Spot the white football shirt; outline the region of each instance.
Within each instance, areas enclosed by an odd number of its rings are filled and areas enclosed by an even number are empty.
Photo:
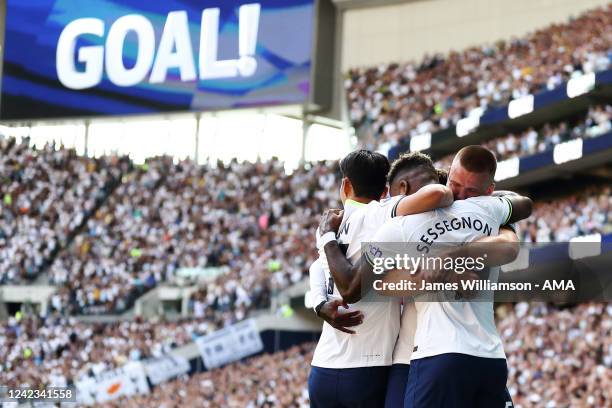
[[[324,321],[322,333],[314,353],[312,365],[325,368],[349,368],[391,365],[394,346],[399,332],[400,312],[399,299],[389,297],[372,301],[363,298],[358,304],[349,305],[349,310],[360,310],[364,316],[363,323],[352,328],[356,333],[348,334],[335,329]],[[396,206],[403,196],[398,196],[379,201],[373,201],[366,205],[347,200],[342,223],[337,238],[340,248],[346,248],[346,257],[353,262],[357,262],[361,256],[361,244],[368,241],[381,226],[395,215]],[[341,299],[339,292],[333,283],[323,248],[319,248],[321,266],[324,271],[328,299]],[[311,290],[316,291],[312,284],[313,280],[311,276]]]
[[[493,304],[493,292],[488,292],[477,301],[450,302],[446,301],[432,302],[419,302],[419,297],[415,298],[416,324],[416,331],[414,332],[414,316],[408,308],[402,316],[402,323],[397,347],[395,351],[394,363],[405,363],[412,360],[448,353],[461,353],[480,357],[495,358],[505,358],[502,341],[495,326]],[[385,253],[378,243],[391,242],[406,242],[415,243],[418,251],[437,243],[467,243],[482,237],[499,234],[499,226],[506,224],[511,215],[512,207],[506,198],[484,196],[457,201],[448,207],[420,214],[396,218],[387,222],[375,235],[367,251]],[[492,268],[489,277],[492,282],[496,282],[500,268]],[[414,333],[414,341],[411,345],[411,332]]]

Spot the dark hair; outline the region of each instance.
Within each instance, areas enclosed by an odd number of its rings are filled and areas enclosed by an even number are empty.
[[[439,184],[446,185],[448,180],[448,171],[444,169],[438,168],[436,168],[436,171],[438,175]]]
[[[479,145],[471,145],[463,148],[456,155],[455,160],[459,160],[461,166],[470,172],[479,173],[487,173],[493,181],[497,167],[497,161],[494,154],[491,151],[484,147]]]
[[[438,180],[438,175],[431,159],[429,156],[420,152],[403,153],[399,158],[394,161],[387,177],[388,182],[391,184],[400,173],[405,171],[421,167],[431,175],[432,179]]]
[[[386,186],[386,177],[390,167],[388,159],[382,154],[362,149],[351,152],[340,161],[340,167],[343,177],[347,177],[350,181],[353,187],[356,196],[378,200],[384,191]]]

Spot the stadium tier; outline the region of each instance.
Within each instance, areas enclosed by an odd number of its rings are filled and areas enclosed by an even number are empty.
[[[589,304],[560,309],[542,304],[517,303],[514,307],[498,308],[498,328],[504,341],[510,369],[508,386],[516,406],[544,406],[552,401],[558,406],[609,406],[612,401],[611,389],[612,381],[612,307],[608,304]],[[64,383],[64,373],[80,370],[70,366],[82,364],[93,372],[100,372],[109,367],[123,364],[130,359],[142,358],[141,349],[153,350],[157,355],[188,340],[189,336],[205,332],[194,322],[185,325],[132,323],[102,327],[81,326],[68,323],[40,327],[35,321],[25,320],[19,323],[13,322],[2,328],[4,336],[13,339],[14,332],[21,332],[15,340],[25,346],[8,350],[1,346],[10,363],[3,368],[2,384],[13,384],[17,381],[51,381],[58,386]],[[123,399],[102,406],[148,406],[154,402],[165,408],[183,406],[196,400],[201,407],[254,406],[308,406],[307,374],[314,344],[307,344],[270,355],[259,356],[203,373],[182,376],[153,388],[150,394]],[[38,340],[32,354],[25,353],[31,343],[28,339],[42,335],[46,338]],[[41,367],[50,374],[47,378],[40,376]],[[50,335],[55,330],[56,336]]]
[[[160,282],[172,281],[179,268],[230,266],[231,274],[222,278],[240,282],[239,288],[221,284],[218,289],[235,293],[267,293],[284,288],[302,278],[315,250],[305,246],[320,213],[328,204],[337,205],[335,165],[316,164],[288,176],[278,161],[252,164],[231,163],[214,168],[196,165],[188,161],[175,164],[166,158],[149,160],[145,165],[126,171],[119,165],[109,170],[122,175],[119,185],[104,197],[104,203],[94,211],[83,213],[77,224],[80,228],[78,233],[73,227],[71,240],[58,241],[59,253],[40,254],[41,262],[48,263],[48,282],[68,288],[61,292],[61,306],[55,301],[57,307],[79,313],[104,313],[124,311],[133,299]],[[62,195],[51,183],[48,187],[60,203],[65,200],[70,209],[74,206],[72,195]],[[31,219],[26,208],[20,212],[3,214],[7,224],[13,220]],[[6,274],[4,282],[16,282],[29,273],[23,266],[18,273]],[[25,200],[20,190],[7,190],[4,200],[14,199],[16,204]],[[34,231],[46,228],[45,218],[37,218],[31,222]],[[7,229],[6,239],[9,244],[21,236]],[[260,299],[249,299],[246,306],[267,301]],[[272,279],[256,278],[271,270]],[[26,149],[26,155],[38,156],[39,151]],[[57,156],[74,154],[67,150],[59,150]],[[36,201],[29,205],[40,206]]]
[[[524,407],[553,406],[584,406],[607,407],[612,403],[612,305],[586,304],[572,308],[560,309],[542,304],[517,303],[514,307],[504,307],[499,310],[498,326],[505,344],[510,368],[508,387],[515,405]],[[193,404],[210,408],[263,406],[309,407],[306,365],[312,360],[313,343],[306,343],[281,352],[256,357],[212,371],[183,377],[160,385],[149,394],[100,405],[106,407],[140,407],[155,404],[163,408],[178,407]]]
[[[316,213],[322,211],[324,201],[334,201],[335,169],[321,164],[285,177],[277,163],[231,164],[236,174],[244,173],[252,175],[228,184],[226,168],[210,169],[187,162],[175,165],[163,159],[157,159],[127,175],[96,214],[86,224],[90,227],[60,254],[50,268],[52,277],[61,288],[51,300],[51,314],[44,319],[33,316],[10,319],[3,327],[2,355],[7,356],[0,378],[3,383],[71,383],[87,373],[99,373],[116,368],[129,361],[160,356],[174,348],[191,342],[195,338],[244,319],[252,310],[268,308],[274,294],[305,277],[306,267],[314,258],[313,250],[300,246],[299,241],[308,242],[317,222]],[[229,266],[229,272],[208,283],[192,296],[192,319],[170,323],[130,322],[92,325],[70,320],[70,315],[98,311],[97,306],[109,312],[139,287],[146,289],[160,282],[171,281],[179,263],[164,250],[156,257],[160,242],[172,240],[163,236],[173,230],[183,239],[189,238],[189,224],[196,228],[198,221],[206,222],[207,228],[220,228],[229,241],[219,242],[202,234],[200,247],[212,249],[204,259],[214,259],[211,264]],[[612,195],[609,186],[595,185],[564,197],[536,202],[532,217],[519,225],[519,236],[526,242],[565,242],[580,235],[612,233]],[[258,257],[250,259],[237,249],[232,257],[222,258],[229,250],[214,250],[215,246],[248,245]],[[144,243],[156,219],[160,235],[147,246],[129,247],[126,243]],[[200,200],[202,206],[220,207],[203,218],[196,204],[186,205],[190,198]],[[284,257],[273,249],[287,241],[295,251]],[[229,225],[246,220],[245,227],[234,227],[242,233],[232,242]],[[310,209],[299,216],[290,210],[292,201]],[[270,201],[259,196],[275,190],[276,205],[267,206]],[[165,209],[171,213],[170,220],[165,227],[161,223],[164,217],[156,211]],[[103,269],[105,261],[115,268],[134,264],[134,270]],[[159,264],[160,275],[138,274],[142,270],[153,270]],[[123,247],[102,244],[110,236]],[[202,174],[212,172],[205,191]],[[185,205],[185,214],[178,211],[173,211],[173,205]],[[231,202],[235,210],[222,210],[220,206]],[[260,238],[249,245],[245,237]],[[101,257],[103,253],[116,254],[115,258]],[[282,241],[275,240],[270,231],[282,237]],[[145,235],[124,236],[132,231]],[[146,255],[134,254],[134,247]],[[236,216],[243,212],[249,214],[244,218]],[[259,188],[263,181],[269,188]],[[174,186],[172,195],[167,184]],[[78,274],[91,269],[91,274]],[[138,225],[147,216],[148,222]],[[182,223],[186,226],[182,232],[179,227]],[[64,278],[58,281],[60,270]]]
[[[52,303],[54,308],[72,313],[114,313],[126,311],[137,297],[161,282],[173,282],[179,268],[228,266],[231,272],[222,276],[219,285],[206,288],[201,296],[211,293],[231,295],[233,307],[240,309],[268,304],[264,294],[277,291],[302,280],[313,257],[313,250],[303,246],[325,205],[337,205],[335,189],[338,181],[335,167],[322,164],[286,176],[279,162],[252,164],[233,163],[215,168],[184,162],[177,164],[163,158],[149,160],[146,165],[138,167],[120,159],[104,158],[99,161],[106,164],[99,177],[94,173],[90,177],[104,180],[105,174],[123,174],[120,184],[112,190],[100,182],[100,197],[96,211],[84,211],[76,220],[58,216],[59,224],[50,228],[46,217],[32,217],[29,207],[42,208],[35,193],[27,204],[27,189],[17,183],[5,190],[3,220],[4,225],[31,225],[30,233],[49,230],[58,232],[52,236],[58,241],[57,250],[38,253],[39,265],[47,264],[48,282],[63,287]],[[608,233],[606,212],[602,209],[603,219],[589,212],[588,219],[572,233],[563,235],[566,239],[595,232]],[[545,129],[552,141],[610,126],[610,118],[590,127],[579,124],[565,134]],[[70,209],[76,206],[72,194],[63,194],[63,185],[43,185],[58,202]],[[17,272],[7,267],[3,282],[15,282],[33,273],[24,264]],[[7,251],[28,233],[5,228]],[[9,140],[8,145],[21,146],[26,161],[29,156],[39,157],[52,146],[39,152]],[[502,155],[511,143],[497,143],[494,147],[502,149]],[[74,222],[74,227],[60,228],[64,219]],[[535,149],[545,149],[548,143],[545,136]],[[540,224],[539,234],[543,237],[550,229]],[[57,156],[75,154],[59,149]],[[224,283],[224,278],[240,284]],[[439,168],[450,164],[439,162]]]
[[[380,145],[392,146],[418,135],[432,133],[432,144],[436,139],[435,132],[458,124],[461,119],[491,115],[496,108],[507,106],[511,101],[560,87],[569,80],[583,75],[607,70],[610,65],[610,30],[612,7],[608,6],[585,13],[567,23],[551,25],[526,37],[468,49],[446,55],[438,54],[427,56],[419,63],[396,63],[351,70],[345,82],[351,121],[369,148],[375,148]],[[532,112],[534,101],[526,111],[517,110],[517,115]],[[509,117],[503,113],[502,119]]]
[[[498,182],[525,174],[531,171],[554,165],[559,165],[580,158],[586,154],[597,153],[612,146],[610,139],[610,132],[612,128],[612,107],[607,106],[595,106],[589,109],[587,113],[571,120],[543,124],[535,128],[531,127],[521,132],[511,133],[507,135],[483,141],[483,145],[495,153],[499,164],[499,168],[495,178]],[[450,167],[454,154],[448,154],[436,162],[437,167],[446,169]],[[567,147],[571,154],[563,154],[562,149],[556,147],[560,145]],[[596,142],[588,141],[599,136],[603,137]],[[577,139],[579,144],[564,143]]]
[[[121,159],[110,158],[94,159],[77,156],[74,151],[64,149],[56,150],[54,145],[49,145],[40,150],[31,150],[26,140],[19,143],[14,139],[4,139],[0,141],[2,154],[0,158],[0,170],[3,176],[0,190],[3,200],[1,211],[2,266],[0,273],[0,282],[5,282],[34,278],[45,265],[70,238],[77,228],[92,213],[118,180],[122,170]]]

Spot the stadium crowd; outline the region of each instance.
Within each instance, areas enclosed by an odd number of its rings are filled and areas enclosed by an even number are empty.
[[[520,223],[520,239],[524,242],[567,242],[573,237],[595,234],[603,235],[612,233],[612,188],[608,185],[593,185],[585,188],[578,193],[572,194],[564,199],[547,200],[535,201],[532,216]]]
[[[18,314],[0,326],[0,384],[72,384],[80,378],[116,368],[129,361],[157,357],[204,334],[244,319],[251,311],[268,307],[275,293],[303,279],[315,254],[311,235],[323,209],[338,206],[338,166],[325,163],[308,165],[288,176],[279,161],[199,165],[189,161],[175,162],[166,157],[150,159],[143,166],[134,166],[127,157],[105,156],[97,159],[78,156],[75,151],[51,144],[36,150],[25,140],[0,139],[0,196],[0,284],[34,279],[44,269],[50,282],[60,288],[52,298],[50,315],[42,317]],[[419,64],[393,64],[371,69],[351,70],[347,83],[351,117],[367,148],[447,127],[474,110],[506,104],[510,99],[555,87],[575,75],[607,69],[610,64],[612,5],[590,12],[566,24],[550,26],[527,37],[457,53],[427,57]],[[509,387],[518,406],[612,406],[610,391],[612,373],[611,306],[583,305],[562,312],[543,305],[520,305],[506,310],[499,327],[507,347],[510,368]],[[170,407],[196,404],[213,407],[308,406],[306,382],[313,344],[306,345],[161,384],[150,395],[121,400],[108,406],[150,406]],[[520,223],[521,240],[529,242],[565,241],[580,235],[612,232],[612,192],[609,186],[588,187],[561,199],[537,201],[531,218]],[[69,316],[76,314],[116,313],[125,311],[137,297],[161,282],[174,282],[184,269],[200,272],[219,267],[227,271],[207,282],[190,298],[191,319],[172,322],[135,321],[97,324],[81,323]],[[583,118],[529,129],[485,142],[500,160],[543,152],[564,141],[599,136],[611,130],[612,107],[593,106]],[[437,161],[438,168],[450,165],[450,156]]]
[[[498,329],[503,339],[508,361],[509,372],[508,387],[516,407],[538,407],[547,408],[570,407],[612,407],[612,303],[593,303],[560,310],[552,306],[538,303],[520,303],[503,313],[506,316],[498,320]]]
[[[215,167],[199,166],[189,161],[174,164],[168,157],[149,160],[146,165],[127,171],[129,163],[121,161],[122,168],[111,165],[116,158],[103,159],[81,159],[91,167],[83,173],[79,166],[67,167],[65,177],[80,177],[88,189],[77,183],[64,183],[79,193],[73,194],[57,188],[60,202],[70,204],[53,206],[54,211],[78,208],[79,200],[88,200],[79,214],[63,213],[47,221],[48,213],[30,225],[31,240],[42,246],[58,247],[55,241],[66,244],[68,235],[89,215],[81,232],[77,233],[68,249],[60,251],[49,269],[49,282],[63,287],[51,305],[66,314],[121,312],[131,305],[134,299],[160,282],[172,282],[181,268],[201,268],[227,266],[230,272],[219,277],[194,296],[193,308],[197,316],[217,319],[217,326],[245,318],[248,309],[266,307],[270,294],[302,279],[313,254],[306,246],[308,234],[322,209],[337,202],[337,176],[335,168],[323,163],[285,176],[280,162],[249,164],[232,163]],[[581,136],[594,137],[610,129],[611,107],[593,107],[584,119],[572,125],[544,126],[538,135],[532,128],[519,138],[512,135],[489,143],[500,159],[545,150],[555,143]],[[46,146],[42,151],[30,149],[23,143],[17,145],[24,155],[45,158],[44,154],[71,157],[75,163],[82,163],[73,151]],[[50,252],[28,252],[27,245],[18,245],[16,250],[26,259],[42,263],[52,257]],[[96,201],[109,191],[108,182],[122,174],[121,182],[102,207],[91,213]],[[601,215],[592,214],[583,228],[573,224],[574,236],[603,225]],[[21,243],[18,232],[8,239],[9,245],[1,248],[7,255],[3,262],[9,262],[13,243]],[[532,242],[536,223],[547,223],[550,218],[543,215],[528,225]],[[554,232],[542,225],[537,232],[541,241]],[[4,214],[12,214],[7,204],[16,193],[5,193]],[[47,240],[40,239],[40,234],[54,230],[56,234]],[[7,267],[2,269],[5,281],[15,274]],[[448,167],[451,159],[445,158],[437,162],[438,167]],[[99,193],[95,200],[87,196],[95,187]],[[34,253],[35,257],[25,257],[25,253]],[[100,176],[95,171],[101,166]],[[22,201],[23,192],[16,200]]]
[[[47,280],[60,288],[51,300],[50,315],[42,317],[19,312],[0,325],[0,385],[71,384],[84,377],[122,366],[129,361],[157,357],[215,330],[246,318],[253,310],[267,308],[276,293],[303,279],[315,255],[311,236],[323,209],[338,206],[338,167],[329,163],[312,164],[287,175],[279,161],[203,165],[161,157],[135,167],[127,157],[107,156],[92,158],[78,156],[74,150],[51,144],[32,149],[29,139],[0,139],[0,284],[30,281],[45,271]],[[426,56],[420,63],[388,64],[373,68],[351,70],[346,81],[350,116],[367,149],[448,127],[475,110],[505,105],[512,99],[556,87],[572,77],[609,68],[612,57],[612,4],[593,10],[565,24],[555,24],[523,38],[441,55]],[[560,310],[546,304],[520,304],[499,308],[498,326],[508,354],[509,388],[517,407],[612,406],[612,305],[588,304]],[[296,407],[308,406],[307,380],[314,344],[308,344],[160,384],[148,395],[121,399],[106,406]],[[561,242],[580,235],[612,233],[612,188],[596,184],[566,197],[536,201],[532,217],[520,223],[520,239],[527,242]],[[111,323],[81,323],[71,316],[78,314],[117,313],[125,311],[137,297],[161,282],[174,282],[185,268],[204,273],[218,266],[227,271],[207,282],[190,299],[191,318],[172,322],[135,320]],[[594,106],[581,120],[548,124],[484,142],[501,160],[544,152],[562,141],[599,136],[612,130],[612,106]],[[450,165],[450,156],[437,161],[438,168]]]
[[[167,166],[167,160],[158,160],[123,176],[121,184],[102,207],[88,220],[84,231],[76,236],[69,249],[61,252],[50,268],[49,277],[50,284],[67,285],[68,289],[61,291],[62,299],[53,303],[53,307],[62,309],[69,305],[78,305],[82,309],[72,308],[67,312],[83,312],[86,306],[100,304],[114,304],[128,299],[132,288],[148,284],[147,279],[141,279],[147,272],[143,264],[139,263],[138,250],[140,242],[138,238],[146,238],[149,231],[153,232],[159,221],[151,218],[146,220],[147,224],[139,222],[148,209],[146,202],[153,194]],[[117,305],[117,309],[121,310],[123,305]]]
[[[0,354],[4,356],[0,364],[0,383],[4,385],[17,386],[24,384],[52,384],[56,386],[63,386],[78,381],[82,376],[95,375],[121,366],[129,361],[161,356],[172,349],[192,342],[194,338],[211,332],[214,328],[204,319],[191,319],[187,321],[169,322],[155,322],[139,319],[113,323],[80,323],[72,317],[63,317],[56,313],[45,318],[19,313],[0,326]]]
[[[165,158],[149,160],[146,165],[125,176],[122,183],[104,206],[88,220],[86,231],[76,237],[71,247],[57,258],[49,270],[52,283],[68,286],[58,307],[70,313],[122,312],[134,297],[161,282],[173,280],[179,268],[198,268],[228,266],[230,271],[208,285],[196,300],[227,314],[220,318],[226,323],[236,320],[232,308],[242,318],[247,308],[265,305],[270,294],[302,279],[315,255],[308,241],[323,209],[338,202],[336,167],[324,163],[286,175],[280,161],[250,164],[232,163],[215,167],[200,166],[188,161],[175,164]]]
[[[75,150],[61,148],[53,144],[48,144],[39,149],[31,149],[29,137],[17,142],[15,138],[0,139],[0,194],[2,198],[0,209],[0,283],[24,281],[36,277],[45,264],[61,246],[66,244],[72,234],[112,189],[112,185],[120,176],[128,164],[127,159],[112,156],[96,159],[78,156]]]
[[[351,121],[368,148],[375,149],[383,143],[394,144],[411,136],[446,128],[467,116],[471,111],[506,105],[512,99],[544,90],[553,89],[574,76],[607,69],[610,65],[612,37],[612,4],[592,10],[564,24],[554,24],[525,37],[467,49],[462,52],[452,52],[447,55],[436,54],[427,56],[420,62],[384,64],[377,67],[351,69],[345,81]]]
[[[99,372],[118,367],[127,361],[159,356],[163,352],[190,342],[195,338],[245,318],[251,310],[267,306],[273,293],[269,292],[249,292],[248,280],[244,279],[245,269],[238,268],[218,277],[194,294],[192,300],[192,319],[183,321],[153,323],[141,321],[94,325],[80,323],[61,315],[63,300],[70,290],[66,287],[51,299],[53,313],[45,319],[30,316],[19,319],[13,318],[0,327],[0,353],[8,357],[1,367],[0,379],[3,383],[39,381],[57,383],[74,382],[84,374]],[[520,224],[521,239],[528,242],[563,241],[575,236],[598,232],[603,234],[612,232],[612,192],[609,186],[590,186],[563,199],[536,202],[533,216]],[[261,258],[266,267],[253,274],[256,282],[274,281],[277,273],[281,273],[281,282],[288,283],[293,280],[279,269],[275,261],[269,262],[271,258]],[[319,175],[324,178],[330,177],[325,171],[318,169]],[[293,279],[303,279],[301,272]],[[141,168],[139,172],[141,177],[146,173]],[[320,180],[316,183],[326,183]],[[278,284],[279,289],[284,285]]]
[[[498,328],[503,340],[509,367],[508,388],[516,408],[607,407],[612,405],[612,304],[591,303],[563,309],[541,303],[523,303],[498,307]],[[158,406],[162,408],[172,408],[190,405],[208,407],[308,407],[307,379],[314,344],[307,343],[270,355],[266,354],[210,371],[176,379],[154,388],[150,394],[121,399],[101,406],[106,407],[123,407]]]
[[[180,378],[163,384],[153,389],[151,394],[121,399],[100,406],[106,408],[156,406],[160,408],[170,408],[190,406],[213,408],[253,408],[260,407],[305,408],[310,407],[307,386],[309,367],[315,344],[308,343],[276,353],[259,355],[242,362],[234,363],[214,370]]]
[[[516,157],[520,158],[539,153],[552,150],[556,144],[579,138],[594,138],[606,134],[612,130],[612,105],[591,107],[585,116],[575,121],[564,121],[554,124],[545,124],[538,129],[530,128],[519,134],[511,133],[505,136],[487,140],[481,144],[496,154],[497,161],[501,161]],[[454,154],[450,154],[436,161],[436,167],[448,169],[451,165]]]
[[[569,122],[562,122],[555,124],[546,124],[536,131],[532,127],[517,135],[513,134],[488,141],[485,146],[496,154],[498,161],[505,160],[514,157],[522,157],[546,151],[552,150],[554,145],[579,138],[593,138],[609,132],[612,128],[612,105],[594,107],[589,110],[585,118],[573,123]]]
[[[187,344],[195,338],[246,317],[250,310],[267,306],[274,292],[302,279],[308,261],[310,235],[321,211],[337,198],[336,168],[323,164],[300,170],[290,176],[284,175],[280,163],[232,164],[213,168],[186,162],[175,164],[166,158],[158,158],[128,172],[128,162],[114,170],[109,159],[87,162],[94,170],[104,165],[104,177],[82,173],[77,180],[98,180],[88,191],[105,188],[112,177],[121,177],[121,182],[102,206],[95,211],[67,249],[61,252],[50,269],[50,279],[62,288],[51,300],[52,313],[44,318],[19,314],[0,326],[0,353],[6,357],[1,363],[0,382],[4,384],[70,384],[83,377],[118,367],[129,361],[159,356],[173,348]],[[153,389],[153,394],[124,401],[127,406],[161,398],[167,406],[179,406],[181,401],[204,399],[211,406],[297,406],[307,404],[306,382],[307,370],[301,376],[295,366],[303,367],[309,361],[311,345],[288,352],[253,359],[246,365],[240,364],[168,383]],[[87,307],[102,305],[105,310],[113,310],[135,288],[174,278],[180,266],[197,267],[227,265],[229,269],[192,296],[192,319],[175,322],[149,322],[138,320],[130,322],[90,324],[80,323],[67,316],[87,311]],[[609,186],[592,186],[562,199],[536,202],[533,216],[521,224],[521,239],[534,242],[562,241],[578,235],[612,232],[612,192]],[[551,390],[530,379],[553,375],[549,369],[540,373],[518,353],[510,354],[512,391],[522,406],[538,406],[537,400],[549,401]],[[578,377],[609,384],[609,352],[600,347],[602,364],[595,364],[589,355],[578,364],[588,370]],[[598,407],[600,401],[610,402],[610,396],[590,388],[589,384],[574,380],[571,397]],[[47,146],[43,153],[22,147],[26,158],[44,154],[71,157],[70,151]],[[535,350],[540,361],[536,367],[548,367],[554,363],[545,351]],[[77,223],[68,228],[54,230],[59,242],[65,242]],[[278,382],[304,385],[282,393],[274,392]],[[503,326],[507,342],[520,340]],[[556,389],[554,397],[561,401],[571,395]],[[178,390],[173,397],[161,397],[160,391]],[[62,202],[75,199],[63,189]],[[261,379],[261,366],[270,367]],[[532,332],[514,327],[526,336]],[[595,329],[605,329],[604,320]],[[593,109],[594,115],[608,110]],[[586,338],[572,333],[572,339]],[[67,189],[80,183],[67,183]],[[551,328],[559,323],[551,319]]]

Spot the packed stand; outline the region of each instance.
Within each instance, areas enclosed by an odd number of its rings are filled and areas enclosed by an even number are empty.
[[[556,124],[547,124],[537,131],[531,128],[518,135],[512,134],[489,141],[483,144],[497,155],[498,162],[515,157],[523,157],[551,150],[558,144],[580,138],[594,138],[610,132],[612,128],[612,105],[592,107],[585,118],[575,123],[563,122]]]
[[[554,24],[525,37],[483,46],[470,48],[460,53],[452,52],[447,55],[438,54],[425,57],[420,63],[396,63],[370,68],[351,69],[345,82],[350,118],[366,148],[377,149],[384,143],[393,145],[408,137],[447,128],[466,116],[475,109],[483,110],[506,105],[510,100],[548,89],[553,89],[574,76],[609,69],[612,55],[612,32],[609,28],[612,24],[612,4],[602,8],[594,9],[564,24]]]
[[[150,160],[150,162],[123,176],[121,184],[103,206],[88,219],[84,231],[76,236],[71,246],[57,257],[49,270],[50,283],[69,288],[61,291],[62,297],[61,302],[53,303],[53,307],[67,314],[83,313],[99,311],[123,310],[127,305],[127,301],[138,293],[144,293],[144,286],[153,286],[153,275],[147,274],[148,270],[145,266],[148,258],[140,248],[147,243],[147,240],[160,225],[160,221],[151,212],[151,201],[157,187],[170,166],[167,159]]]
[[[595,185],[586,188],[579,192],[566,197],[547,200],[536,201],[530,218],[519,223],[519,238],[524,242],[566,242],[575,237],[596,234],[606,235],[612,233],[612,188],[608,186]]]
[[[215,328],[203,319],[191,319],[187,321],[169,322],[149,322],[138,319],[131,321],[98,324],[80,323],[73,318],[66,318],[55,314],[44,319],[19,313],[0,326],[0,354],[4,356],[0,363],[0,383],[9,386],[18,386],[23,384],[64,386],[77,381],[84,376],[91,376],[121,366],[129,361],[161,356],[169,350],[192,342],[196,337],[210,333]]]
[[[218,165],[216,169],[187,162],[173,164],[168,158],[153,159],[122,177],[121,184],[87,222],[82,232],[75,237],[71,246],[60,253],[49,272],[51,282],[58,285],[58,291],[50,300],[51,318],[12,320],[0,329],[1,352],[8,357],[2,370],[4,374],[3,383],[55,383],[74,382],[82,375],[114,368],[129,360],[137,360],[192,341],[194,336],[202,335],[245,318],[249,310],[268,306],[273,293],[303,279],[315,254],[311,247],[312,233],[322,211],[329,206],[338,206],[337,166],[326,163],[310,165],[289,175],[285,174],[282,164],[274,160],[266,163]],[[178,269],[184,267],[224,266],[230,271],[218,277],[192,298],[194,321],[158,325],[135,323],[88,325],[65,319],[73,313],[117,312],[142,289],[164,280],[172,281]],[[162,330],[165,336],[161,339],[150,330]]]
[[[265,306],[273,293],[303,279],[315,254],[311,244],[313,228],[323,210],[338,203],[336,167],[323,162],[307,169],[299,169],[290,175],[285,174],[282,163],[274,160],[265,163],[241,164],[234,161],[228,165],[199,166],[189,161],[174,164],[165,159],[154,159],[136,171],[124,177],[123,183],[87,223],[86,232],[76,237],[71,248],[60,255],[50,269],[51,282],[69,287],[58,308],[67,313],[110,313],[125,310],[136,297],[162,281],[172,282],[181,268],[229,267],[229,272],[220,276],[195,298],[198,310],[212,307],[217,311],[216,318],[227,323],[242,319],[249,308]]]
[[[155,324],[142,321],[105,325],[80,324],[62,317],[58,311],[45,320],[33,318],[20,320],[13,318],[5,325],[0,327],[0,353],[8,357],[1,371],[0,382],[41,380],[48,384],[48,381],[74,381],[85,373],[102,371],[116,367],[129,360],[139,360],[191,342],[197,336],[206,334],[247,317],[249,311],[257,307],[265,307],[273,294],[269,292],[248,291],[242,274],[243,268],[219,277],[192,297],[192,319],[174,323],[164,322]],[[535,202],[533,216],[519,224],[519,233],[522,241],[533,242],[566,241],[575,236],[596,233],[607,234],[612,232],[612,191],[610,186],[591,186],[570,196]],[[273,261],[266,264],[263,280],[274,280],[274,274],[281,273],[277,263]],[[52,309],[61,310],[63,299],[69,290],[65,286],[51,300]],[[304,242],[313,242],[310,237]],[[321,170],[321,175],[328,174]]]
[[[51,269],[50,278],[62,287],[51,300],[53,313],[46,319],[15,317],[0,327],[0,353],[6,357],[0,364],[0,384],[62,384],[73,382],[86,375],[118,367],[128,361],[158,356],[172,348],[189,343],[196,337],[245,318],[252,309],[266,307],[274,292],[303,279],[313,257],[312,232],[323,209],[337,205],[337,167],[321,163],[286,176],[280,162],[202,166],[187,162],[175,164],[167,158],[159,158],[124,174],[120,184],[105,204],[94,213],[68,250],[63,251]],[[173,281],[180,267],[203,267],[226,266],[229,272],[218,277],[192,297],[193,320],[155,323],[141,321],[95,325],[78,323],[61,315],[96,310],[117,311],[137,289],[151,287],[161,281]],[[520,225],[521,240],[530,242],[563,241],[578,235],[612,232],[612,192],[609,186],[594,186],[570,197],[536,203],[533,216]],[[220,393],[238,406],[244,400],[263,401],[281,397],[260,388],[259,393]],[[224,377],[215,370],[211,376],[228,386],[237,377]],[[609,109],[597,108],[589,116],[609,116]],[[291,401],[305,402],[303,393],[294,391]],[[607,123],[593,119],[598,127]],[[72,197],[68,191],[62,198]]]
[[[563,309],[541,303],[519,303],[515,305],[503,305],[497,309],[498,329],[503,341],[508,363],[508,388],[516,408],[589,407],[607,407],[612,405],[612,305],[608,303],[589,303]],[[100,406],[109,407],[123,407],[158,406],[162,408],[172,408],[186,406],[219,407],[308,407],[307,379],[314,345],[310,343],[270,355],[263,355],[207,372],[182,377],[160,385],[152,390],[150,394],[121,399]]]
[[[516,408],[539,407],[545,408],[558,407],[612,407],[612,303],[598,303],[582,304],[575,307],[560,310],[549,305],[538,303],[518,303],[512,308],[498,311],[500,316],[506,316],[498,320],[498,330],[503,339],[509,367],[508,388]]]
[[[593,138],[609,133],[612,129],[612,105],[590,107],[586,116],[577,121],[570,122],[566,121],[554,124],[546,124],[537,130],[530,128],[519,134],[512,133],[505,136],[485,141],[481,143],[495,154],[498,161],[501,161],[516,157],[520,158],[539,153],[552,150],[556,144],[580,138],[586,139]],[[450,154],[436,161],[436,167],[448,169],[455,154]]]
[[[127,158],[109,157],[98,159],[78,156],[75,150],[50,143],[39,149],[31,147],[29,137],[18,141],[14,138],[0,138],[0,145],[0,195],[2,199],[0,206],[0,284],[26,282],[34,278],[54,256],[57,251],[67,243],[74,232],[96,207],[112,190],[113,184],[128,166]]]
[[[249,408],[259,407],[306,408],[310,406],[307,385],[310,364],[315,344],[308,343],[276,353],[260,355],[241,362],[237,362],[214,370],[180,378],[157,386],[150,394],[121,399],[97,406],[104,407],[117,407],[134,408],[146,406],[155,406],[161,408],[174,408],[192,406],[211,408]]]

